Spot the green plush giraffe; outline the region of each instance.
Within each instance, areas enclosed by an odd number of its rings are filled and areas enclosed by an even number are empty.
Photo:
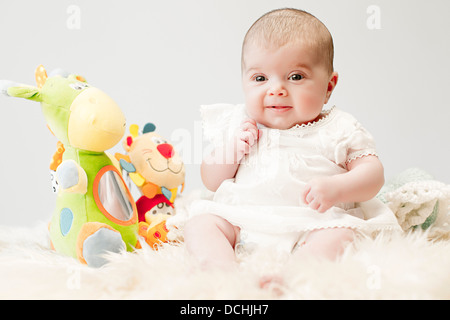
[[[59,187],[55,208],[49,228],[52,245],[57,252],[74,257],[90,266],[97,267],[104,265],[107,261],[106,254],[110,252],[131,251],[137,244],[138,223],[136,206],[119,170],[111,158],[104,151],[110,149],[119,142],[125,131],[125,118],[117,104],[104,92],[87,84],[83,77],[75,75],[57,75],[48,77],[43,66],[39,66],[35,72],[37,87],[3,81],[0,89],[10,97],[19,97],[40,102],[48,127],[64,146],[64,151],[61,161],[56,170],[56,177]]]

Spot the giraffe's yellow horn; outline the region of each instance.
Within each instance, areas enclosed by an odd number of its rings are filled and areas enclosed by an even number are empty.
[[[36,82],[39,89],[42,88],[46,81],[48,77],[45,69],[43,65],[39,65],[36,69],[35,74]]]

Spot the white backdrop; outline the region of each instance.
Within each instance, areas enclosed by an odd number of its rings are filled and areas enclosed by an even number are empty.
[[[449,157],[450,115],[447,97],[450,69],[450,21],[448,17],[450,2],[446,0],[321,0],[309,1],[239,0],[105,1],[70,0],[10,1],[0,0],[0,27],[1,33],[0,78],[35,85],[34,70],[41,63],[49,70],[61,68],[84,75],[90,83],[108,93],[121,107],[129,124],[135,123],[142,126],[147,122],[155,123],[160,133],[182,149],[187,168],[186,192],[202,187],[199,170],[202,153],[202,144],[198,105],[222,102],[243,103],[240,80],[240,50],[243,36],[252,23],[265,12],[279,7],[293,7],[307,10],[323,21],[331,31],[335,42],[335,67],[340,75],[339,83],[329,103],[355,115],[374,135],[387,178],[409,167],[420,167],[442,182],[450,183]],[[46,128],[38,103],[14,98],[0,97],[0,135],[1,147],[0,224],[26,226],[50,219],[56,197],[51,193],[48,166],[57,142]],[[120,146],[111,151],[122,151]]]

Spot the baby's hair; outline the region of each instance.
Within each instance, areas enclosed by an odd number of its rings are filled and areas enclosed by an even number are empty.
[[[281,47],[289,43],[297,41],[310,46],[314,50],[316,51],[318,56],[325,65],[330,75],[333,71],[333,63],[334,49],[332,36],[327,28],[321,21],[311,14],[302,10],[290,8],[272,10],[260,17],[250,28],[244,38],[242,49],[242,65],[244,68],[244,52],[246,45],[250,43],[261,47],[274,46]]]

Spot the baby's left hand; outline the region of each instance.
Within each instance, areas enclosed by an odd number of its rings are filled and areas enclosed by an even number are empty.
[[[336,180],[332,177],[322,177],[313,179],[307,183],[303,192],[301,196],[301,200],[311,208],[318,211],[319,213],[323,213],[334,205],[339,202],[339,194],[340,187],[336,184]]]

